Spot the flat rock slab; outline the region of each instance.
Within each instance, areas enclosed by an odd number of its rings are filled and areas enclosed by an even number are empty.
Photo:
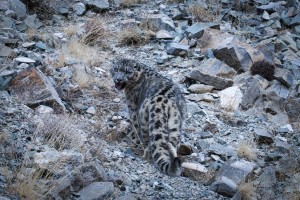
[[[114,186],[112,182],[94,182],[80,190],[78,193],[80,197],[79,199],[82,200],[95,200],[108,199],[113,192],[114,190]]]
[[[17,61],[23,63],[35,63],[35,60],[25,57],[18,57],[14,59]]]
[[[152,15],[147,15],[147,17],[141,21],[141,24],[143,24],[147,25],[150,30],[155,31],[163,30],[170,31],[175,31],[175,26],[173,20],[168,16],[164,14],[150,14]]]
[[[48,79],[39,69],[34,68],[30,68],[21,72],[13,79],[9,88],[11,95],[15,97],[19,101],[29,106],[47,105],[53,108],[56,112],[61,113],[65,112],[65,107],[60,98],[58,94]]]
[[[88,8],[89,7],[93,9],[93,11],[97,12],[101,12],[105,10],[109,9],[109,1],[107,0],[86,0],[85,2]]]
[[[170,43],[170,44],[167,48],[167,53],[171,55],[180,56],[184,56],[188,54],[188,51],[190,47],[189,45],[186,45],[174,43]]]
[[[277,68],[276,67],[274,76],[276,80],[277,80],[289,88],[289,87],[293,86],[293,80],[294,82],[293,78],[294,80],[292,73],[287,69],[281,68]]]
[[[203,73],[198,70],[194,70],[194,71],[187,75],[188,78],[193,79],[200,82],[201,83],[213,86],[215,89],[222,90],[233,85],[233,81],[230,79],[223,78],[215,76],[212,76],[208,74]]]
[[[195,23],[191,26],[187,28],[185,32],[188,36],[188,38],[195,38],[199,39],[203,34],[205,29],[210,28],[220,29],[220,25],[215,23],[207,22],[201,22],[203,23],[198,22],[200,23]]]
[[[267,166],[269,167],[264,168],[262,173],[258,178],[259,184],[257,187],[259,193],[261,198],[264,199],[275,199],[275,185],[277,181],[275,171],[271,166]]]

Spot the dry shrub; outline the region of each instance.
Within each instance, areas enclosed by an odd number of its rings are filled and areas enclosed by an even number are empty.
[[[253,12],[256,8],[254,1],[244,0],[233,0],[231,4],[231,8],[234,10],[244,12]]]
[[[256,189],[254,185],[252,184],[254,183],[245,183],[241,184],[238,188],[238,189],[240,192],[242,196],[242,199],[245,200],[249,200],[256,199],[255,196],[256,196],[255,193]]]
[[[65,66],[66,60],[66,55],[64,54],[59,54],[59,55],[56,60],[56,63],[53,64],[54,67],[61,68]]]
[[[31,41],[36,39],[37,37],[37,30],[33,28],[29,28],[31,29],[26,30],[25,35],[27,41]]]
[[[88,20],[85,25],[84,28],[85,32],[82,36],[80,40],[80,44],[81,43],[92,46],[100,42],[104,39],[109,36],[109,33],[106,28],[106,24],[104,20],[103,19],[95,18],[94,19]]]
[[[256,158],[256,153],[254,148],[253,148],[249,145],[245,143],[241,143],[237,148],[237,152],[238,156],[246,158],[249,160],[257,159]]]
[[[29,168],[22,167],[20,171],[17,176],[16,182],[12,187],[11,185],[11,190],[13,190],[23,199],[42,199],[44,189],[48,186],[46,186],[47,180],[52,174],[44,169],[31,169],[29,172]],[[26,178],[24,175],[22,174],[26,174]]]
[[[275,70],[275,66],[271,63],[264,60],[259,61],[255,62],[254,62],[250,70],[252,75],[258,74],[259,75],[270,81],[274,79]]]
[[[82,65],[78,64],[80,65],[77,65],[73,66],[74,72],[73,78],[74,80],[81,88],[86,87],[93,81],[91,76],[86,72],[86,66]]]
[[[200,21],[207,22],[205,21],[211,22],[217,21],[221,20],[219,19],[221,11],[221,3],[217,0],[212,0],[214,1],[209,1],[209,3],[206,8],[201,4],[191,4],[188,8],[189,11],[193,17],[195,21]]]
[[[45,115],[40,123],[39,123],[34,135],[35,138],[40,138],[42,141],[42,143],[54,148],[57,150],[71,149],[75,149],[81,146],[83,143],[84,138],[81,134],[80,130],[75,126],[76,122],[66,115],[56,116],[58,115]]]
[[[0,132],[0,144],[4,144],[8,141],[10,136],[9,135],[8,130],[4,129],[1,131]]]
[[[119,44],[122,45],[141,45],[146,43],[149,39],[149,38],[148,34],[144,34],[136,28],[128,28],[119,33]]]

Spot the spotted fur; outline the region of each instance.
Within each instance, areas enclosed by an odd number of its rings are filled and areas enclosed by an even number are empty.
[[[181,135],[185,112],[186,107],[184,98],[179,88],[175,85],[173,81],[159,74],[156,70],[145,65],[128,59],[118,59],[112,66],[110,71],[117,89],[124,89],[132,127],[128,134],[131,139],[137,143],[141,142],[144,147],[144,155],[149,155],[159,170],[164,173],[171,176],[179,176],[181,173],[181,162],[177,155],[177,151],[181,142]]]

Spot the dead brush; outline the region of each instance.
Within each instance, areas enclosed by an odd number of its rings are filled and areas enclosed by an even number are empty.
[[[96,45],[98,43],[102,42],[105,38],[109,36],[109,34],[106,28],[106,24],[104,20],[97,18],[93,18],[95,19],[88,20],[85,25],[84,27],[85,33],[84,33],[79,41],[81,43],[92,46]]]
[[[239,144],[237,148],[237,152],[238,156],[246,158],[249,160],[253,160],[256,159],[256,152],[253,147],[252,147],[246,143],[242,143],[240,144]]]
[[[238,190],[239,190],[242,196],[242,199],[245,200],[253,200],[257,199],[256,196],[255,191],[256,193],[256,189],[253,183],[249,182],[248,183],[244,183],[238,186]]]
[[[44,116],[41,122],[38,126],[34,134],[35,139],[36,138],[40,138],[42,140],[43,144],[47,144],[47,145],[56,149],[57,150],[71,149],[75,149],[81,146],[83,142],[81,134],[79,130],[73,125],[76,124],[69,116],[65,115],[58,116],[52,115],[47,115],[45,116]]]
[[[137,30],[137,28],[128,28],[119,33],[119,44],[122,45],[130,46],[131,45],[141,45],[146,43],[149,39],[150,38],[148,34],[143,34],[142,31]]]
[[[69,37],[71,37],[75,35],[76,35],[77,32],[77,28],[78,29],[76,25],[70,25],[66,26],[63,30],[65,34]]]
[[[208,1],[211,3],[206,7],[202,6],[204,5],[198,4],[191,4],[188,8],[188,10],[191,14],[194,19],[194,21],[207,22],[215,22],[220,20],[219,17],[220,17],[221,9],[220,5],[217,1],[219,0],[216,0],[212,1]]]
[[[130,7],[136,4],[139,4],[145,2],[145,0],[123,0],[121,4],[122,7]]]

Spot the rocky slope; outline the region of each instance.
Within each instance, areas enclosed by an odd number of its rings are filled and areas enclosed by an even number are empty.
[[[300,193],[300,50],[300,10],[298,1],[240,0],[189,1],[101,0],[64,1],[48,0],[35,1],[3,0],[0,5],[0,184],[0,199],[229,199],[300,199]],[[127,114],[122,93],[114,89],[108,70],[115,57],[130,57],[152,66],[179,84],[187,100],[188,114],[184,131],[185,144],[192,149],[191,155],[183,156],[184,171],[181,177],[172,178],[159,173],[152,164],[143,160],[127,139],[125,134]]]

